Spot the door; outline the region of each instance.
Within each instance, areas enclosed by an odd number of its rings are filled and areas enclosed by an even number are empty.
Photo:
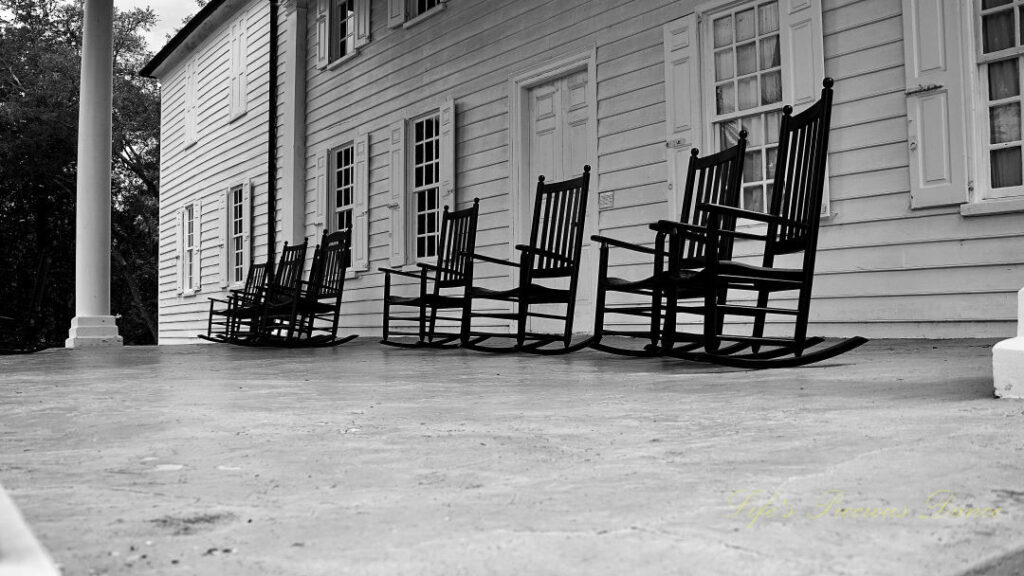
[[[594,114],[588,95],[590,91],[588,70],[583,69],[531,87],[528,93],[528,138],[523,138],[527,142],[529,169],[521,201],[523,243],[528,242],[538,176],[543,175],[546,181],[558,181],[582,174],[584,164],[594,166],[596,143],[592,141]],[[588,208],[577,294],[574,332],[589,332],[593,321],[593,305],[596,288],[596,252],[591,246],[590,236],[596,233],[597,221],[597,195],[593,169],[588,200]],[[533,318],[528,329],[533,332],[560,333],[564,329],[560,321]],[[562,306],[553,307],[552,312],[562,313]]]

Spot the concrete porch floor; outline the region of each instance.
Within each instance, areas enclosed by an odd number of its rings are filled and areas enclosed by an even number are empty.
[[[819,366],[763,372],[738,371],[657,359],[628,359],[586,351],[565,357],[495,356],[463,351],[417,351],[382,347],[367,338],[333,350],[279,350],[197,346],[87,351],[52,350],[25,357],[0,357],[0,479],[65,574],[241,574],[248,575],[429,574],[899,574],[1024,573],[1024,402],[992,399],[990,341],[877,341]]]

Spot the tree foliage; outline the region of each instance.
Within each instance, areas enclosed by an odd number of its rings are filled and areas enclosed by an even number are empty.
[[[22,348],[62,344],[74,313],[74,230],[79,84],[83,13],[81,0],[0,0],[0,316],[9,317],[16,328],[0,327],[6,337]],[[115,12],[114,48],[112,172],[112,261],[111,312],[119,317],[119,328],[127,343],[154,343],[157,331],[157,267],[159,160],[159,89],[155,82],[137,77],[136,73],[150,57],[142,35],[155,24],[155,13],[149,8]]]

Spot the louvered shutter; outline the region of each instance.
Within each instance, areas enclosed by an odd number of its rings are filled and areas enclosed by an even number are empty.
[[[232,213],[232,201],[233,193],[232,188],[228,188],[221,196],[219,203],[218,212],[220,216],[220,235],[219,242],[220,250],[219,273],[219,283],[222,288],[229,286],[233,282],[232,273],[231,259],[233,248],[231,240],[233,214]]]
[[[405,22],[406,16],[406,0],[388,0],[388,26],[392,28],[400,26]]]
[[[391,197],[390,210],[390,261],[392,266],[402,266],[406,263],[405,248],[405,192],[406,186],[405,163],[405,120],[400,120],[390,126],[390,158],[389,156]]]
[[[700,67],[696,14],[691,14],[664,26],[665,79],[666,93],[666,137],[670,214],[677,215],[680,211],[686,178],[686,174],[691,148],[700,145],[702,134]]]
[[[966,130],[966,112],[961,81],[963,59],[959,34],[958,0],[903,0],[904,46],[907,96],[908,136],[912,208],[960,204],[968,201]]]
[[[369,42],[370,38],[371,16],[371,0],[356,0],[356,28],[355,47],[359,47]]]
[[[332,0],[316,0],[316,21],[317,43],[317,66],[321,69],[328,65],[330,58],[330,46],[331,42],[329,20],[329,2]]]
[[[315,177],[316,183],[316,223],[320,228],[321,233],[329,228],[330,206],[329,208],[328,158],[328,153],[324,151],[317,154],[316,159]]]
[[[456,165],[455,131],[456,113],[453,99],[448,98],[443,103],[440,109],[440,206],[448,205],[451,210],[456,210],[456,190],[455,185]]]
[[[356,139],[355,146],[355,163],[354,167],[355,177],[352,241],[352,269],[356,271],[364,271],[369,269],[369,147],[369,134],[363,134]]]
[[[184,292],[184,227],[184,210],[180,208],[176,212],[174,218],[175,240],[175,273],[176,293],[180,295]]]

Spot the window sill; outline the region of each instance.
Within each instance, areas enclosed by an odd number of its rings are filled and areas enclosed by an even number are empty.
[[[446,2],[442,2],[429,10],[420,14],[412,19],[405,21],[402,25],[404,29],[410,28],[442,11],[446,6]]]
[[[243,109],[229,114],[229,124],[233,123],[238,120],[245,117],[247,113],[247,109]]]
[[[324,68],[325,70],[330,71],[336,70],[337,68],[350,61],[357,57],[360,51],[359,48],[354,48],[353,51],[328,63]]]
[[[967,217],[1020,212],[1024,212],[1024,197],[1014,198],[992,200],[984,200],[972,203],[964,204],[960,206],[960,212],[962,216]]]

